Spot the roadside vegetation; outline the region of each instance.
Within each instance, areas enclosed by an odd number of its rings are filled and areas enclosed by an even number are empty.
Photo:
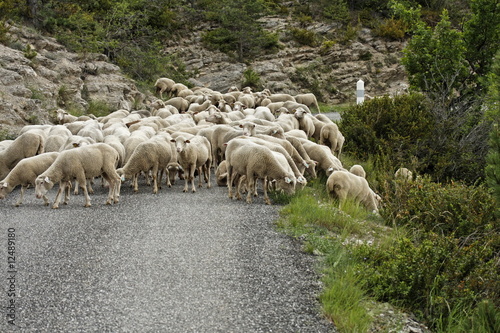
[[[342,113],[339,127],[346,139],[342,159],[345,168],[359,163],[366,169],[368,183],[384,199],[379,215],[371,214],[353,201],[339,210],[337,202],[325,193],[326,175],[321,176],[293,197],[275,195],[274,201],[284,204],[278,226],[287,233],[304,241],[304,251],[321,258],[319,270],[325,288],[320,296],[324,313],[333,320],[340,332],[387,332],[397,330],[397,323],[380,320],[385,303],[391,304],[392,309],[411,314],[434,333],[500,332],[500,131],[500,8],[498,0],[423,1],[417,0],[395,1],[379,0],[369,1],[321,0],[292,2],[275,0],[244,1],[120,0],[94,1],[36,1],[2,0],[0,4],[0,22],[11,19],[28,22],[38,29],[54,36],[71,50],[82,53],[97,52],[105,54],[143,87],[151,87],[156,78],[164,76],[187,84],[188,74],[180,58],[162,53],[163,45],[190,30],[195,21],[211,27],[201,38],[205,46],[225,52],[237,61],[250,62],[256,56],[277,51],[283,41],[316,46],[326,54],[334,44],[352,42],[361,28],[370,27],[383,38],[408,41],[403,63],[411,85],[408,94],[392,97],[386,96],[365,101],[362,105],[321,106],[323,113],[332,110]],[[291,16],[299,23],[281,37],[265,31],[260,21],[265,15]],[[302,82],[314,94],[330,83],[311,78],[305,81],[307,68],[297,69],[294,82]],[[319,36],[306,29],[313,21],[336,22],[340,28],[329,34]],[[406,182],[393,178],[398,167],[408,167],[416,177]],[[242,82],[259,88],[260,77],[249,67]],[[0,42],[8,45],[7,29],[0,23]],[[104,105],[94,104],[96,112],[106,109]],[[60,88],[60,98],[64,98],[64,89]],[[26,49],[26,57],[33,53]]]

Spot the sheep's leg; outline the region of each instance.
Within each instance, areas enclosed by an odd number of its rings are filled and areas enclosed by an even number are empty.
[[[184,178],[185,182],[185,186],[184,187],[183,192],[188,192],[188,186],[189,180],[191,173],[191,166],[188,166],[187,171],[186,169],[187,173],[187,174]],[[194,171],[193,172],[194,174]]]
[[[59,208],[59,204],[61,197],[62,192],[65,190],[66,184],[65,182],[61,181],[60,181],[59,185],[59,189],[57,193],[53,204],[52,209],[57,209]]]
[[[78,195],[79,193],[79,186],[78,181],[75,181],[75,188],[73,193],[74,195]]]
[[[158,165],[155,165],[152,169],[151,174],[153,182],[153,193],[156,194],[157,194],[158,190],[157,173],[158,175]]]
[[[191,171],[189,175],[189,179],[191,183],[192,193],[196,192],[195,180],[195,176],[194,176],[196,168],[193,164]]]
[[[64,199],[63,204],[66,205],[67,205],[70,197],[71,188],[71,184],[72,185],[70,181],[66,182],[64,188],[61,190],[61,194],[63,191],[65,196]]]
[[[134,192],[138,192],[138,174],[135,174],[133,177],[133,188]]]
[[[18,200],[15,204],[15,207],[19,207],[22,203],[24,197],[24,193],[28,186],[23,185],[21,188],[20,196]]]
[[[247,173],[247,177],[246,175],[247,181],[247,189],[248,191],[247,196],[247,200],[246,198],[247,203],[252,203],[252,199],[253,187],[255,186],[255,182],[254,177],[253,175]]]
[[[207,183],[207,188],[211,188],[211,179],[210,181],[211,173],[211,162],[209,161],[206,166],[205,171],[205,180]]]
[[[241,200],[242,199],[241,194],[241,189],[243,185],[242,185],[245,180],[246,180],[246,176],[240,176],[238,180],[237,178],[238,183],[237,188],[237,192],[236,196],[237,200]]]
[[[202,166],[198,167],[198,187],[203,187],[202,178],[204,175],[204,168],[205,167]]]
[[[94,191],[92,187],[93,181],[93,179],[88,179],[87,182],[87,188],[89,193],[92,194],[94,193]]]
[[[261,180],[262,182],[263,189],[264,195],[264,199],[266,204],[271,205],[271,202],[267,192],[267,187],[265,183],[268,181],[266,181],[267,177],[266,177]]]

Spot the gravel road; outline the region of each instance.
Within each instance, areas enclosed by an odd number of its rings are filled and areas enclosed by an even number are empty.
[[[23,207],[12,206],[19,193],[18,189],[0,203],[1,216],[0,243],[0,274],[2,283],[0,332],[331,332],[335,332],[333,325],[323,318],[317,298],[320,288],[314,269],[314,258],[302,253],[298,242],[276,231],[273,223],[278,217],[278,206],[266,206],[260,197],[254,204],[228,200],[225,187],[200,188],[197,193],[182,193],[182,183],[178,181],[172,188],[162,188],[158,195],[152,195],[150,187],[142,185],[139,193],[132,193],[128,186],[123,186],[120,204],[104,206],[106,190],[96,185],[91,208],[83,208],[84,196],[72,196],[68,205],[56,210],[44,206],[34,196],[33,189],[28,190]],[[8,323],[8,313],[14,313],[17,329]],[[8,253],[7,240],[15,237],[12,253]],[[8,258],[13,254],[16,262],[8,264]],[[53,198],[55,189],[48,194]]]

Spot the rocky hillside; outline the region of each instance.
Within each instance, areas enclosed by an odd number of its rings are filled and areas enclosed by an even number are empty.
[[[365,81],[366,95],[373,96],[396,93],[405,90],[407,85],[403,67],[399,63],[404,43],[390,42],[374,37],[369,29],[359,30],[357,39],[348,45],[333,43],[316,47],[302,46],[286,36],[291,24],[287,18],[269,17],[262,21],[267,29],[279,33],[282,47],[278,53],[260,57],[250,64],[239,63],[222,53],[205,49],[201,43],[201,33],[210,27],[201,27],[180,39],[170,41],[165,48],[166,53],[176,55],[185,62],[187,71],[193,75],[189,80],[193,85],[203,85],[219,91],[224,91],[232,85],[241,86],[244,71],[249,67],[260,76],[262,85],[275,93],[284,92],[293,94],[312,91],[323,101],[334,104],[339,103],[354,102],[356,82],[360,79]],[[125,77],[119,68],[109,62],[105,55],[97,54],[77,54],[69,52],[52,38],[43,36],[29,29],[10,26],[10,42],[8,46],[0,44],[0,137],[13,136],[20,127],[29,124],[47,123],[53,121],[53,111],[59,107],[74,112],[84,113],[91,107],[106,104],[110,109],[125,108],[129,109],[142,108],[152,97],[149,92],[139,92],[134,81]],[[334,25],[316,23],[307,28],[321,36],[335,29]]]

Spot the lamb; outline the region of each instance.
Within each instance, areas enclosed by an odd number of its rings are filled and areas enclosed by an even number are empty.
[[[341,209],[347,198],[351,198],[358,202],[362,203],[365,207],[374,213],[378,213],[378,202],[379,198],[371,188],[365,178],[356,175],[346,171],[334,171],[328,178],[326,185],[327,192],[331,195],[339,199],[339,209]]]
[[[194,174],[196,169],[198,170],[199,180],[199,187],[202,187],[202,174],[209,189],[211,187],[210,178],[210,172],[212,160],[210,141],[205,137],[198,135],[189,140],[185,139],[183,136],[179,136],[171,141],[175,143],[176,150],[178,154],[178,162],[185,172],[185,181],[184,192],[188,192],[188,182],[191,182],[192,192],[196,192],[196,188],[194,182]]]
[[[118,175],[120,176],[122,181],[133,178],[134,191],[137,192],[138,188],[137,177],[140,172],[143,172],[147,175],[150,171],[153,179],[153,193],[157,194],[159,186],[158,185],[158,175],[161,171],[166,169],[172,158],[172,152],[170,142],[169,143],[170,137],[166,132],[141,143],[137,146],[125,165],[117,170]]]
[[[156,81],[155,85],[156,89],[156,93],[158,93],[160,94],[160,98],[163,99],[163,93],[165,92],[170,93],[175,83],[176,82],[171,79],[167,78],[160,78]]]
[[[30,132],[26,132],[17,137],[8,147],[0,151],[0,179],[5,178],[11,169],[13,169],[18,162],[25,158],[40,154],[44,152],[45,139],[42,135]]]
[[[412,173],[409,169],[402,167],[403,168],[399,168],[395,173],[395,177],[396,179],[400,179],[406,181],[411,181],[413,178]]]
[[[361,177],[366,178],[366,173],[364,169],[361,165],[355,164],[357,165],[353,165],[348,171],[356,175]]]
[[[345,139],[341,132],[339,130],[337,124],[333,123],[327,124],[321,129],[320,136],[319,144],[329,146],[333,154],[336,154],[337,157],[340,158],[341,152]]]
[[[311,93],[306,93],[304,94],[299,94],[294,96],[296,102],[299,103],[303,104],[309,107],[312,106],[316,107],[319,113],[320,111],[321,113],[317,99],[315,95]]]
[[[26,158],[20,161],[0,183],[0,199],[3,199],[19,185],[22,185],[19,199],[15,204],[16,208],[22,204],[25,191],[29,185],[35,186],[35,178],[49,168],[59,154],[58,152],[50,152]],[[48,199],[44,194],[43,198],[46,206],[48,203]]]
[[[102,175],[109,184],[109,191],[106,204],[117,203],[120,191],[120,178],[116,172],[116,167],[119,157],[118,152],[109,145],[102,143],[94,144],[64,151],[59,154],[56,159],[50,167],[36,178],[35,183],[35,192],[37,198],[41,198],[53,187],[56,182],[59,182],[59,191],[52,206],[53,210],[59,208],[59,204],[62,192],[65,190],[67,185],[71,180],[76,179],[83,190],[85,197],[85,207],[91,207],[90,197],[87,190],[86,179],[97,177]],[[66,196],[64,202],[66,204],[70,196]]]
[[[251,204],[252,200],[251,197],[255,187],[255,179],[261,179],[264,184],[264,179],[276,181],[277,187],[284,190],[288,194],[293,194],[295,191],[294,175],[282,166],[269,148],[243,140],[236,139],[228,143],[226,154],[228,177],[228,194],[229,198],[233,198],[232,185],[237,174],[246,177],[248,192],[246,202]],[[271,204],[270,200],[268,196],[266,186],[263,186],[265,204]]]

